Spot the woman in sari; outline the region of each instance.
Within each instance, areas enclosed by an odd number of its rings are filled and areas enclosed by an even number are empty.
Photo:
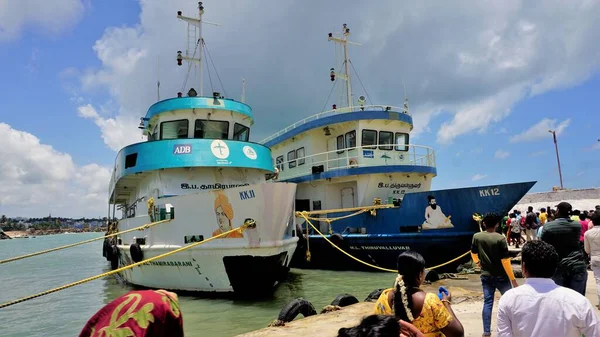
[[[423,337],[423,334],[411,324],[401,320],[399,322],[394,316],[380,315],[371,315],[364,318],[359,325],[351,328],[341,328],[338,332],[338,337]]]
[[[384,290],[378,300],[375,307],[375,314],[394,315],[398,319],[412,323],[426,337],[464,337],[464,328],[453,312],[450,302],[452,296],[443,294],[441,301],[437,294],[424,292],[420,287],[424,280],[425,270],[425,261],[421,255],[413,251],[408,251],[399,255],[397,260],[398,274],[393,288]]]
[[[144,290],[142,291],[132,291],[119,297],[99,310],[87,323],[78,337],[134,336],[139,337],[184,337],[182,316],[176,294],[162,290]]]

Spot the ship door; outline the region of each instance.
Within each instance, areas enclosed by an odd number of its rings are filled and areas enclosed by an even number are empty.
[[[327,140],[327,151],[328,151],[326,160],[327,160],[326,170],[331,169],[337,168],[340,166],[339,163],[339,159],[340,153],[339,155],[337,151],[335,152],[331,152],[338,149],[337,137],[333,137]]]
[[[341,207],[344,208],[350,208],[355,207],[354,200],[354,189],[351,187],[347,187],[342,189],[341,190],[341,199],[342,203]]]

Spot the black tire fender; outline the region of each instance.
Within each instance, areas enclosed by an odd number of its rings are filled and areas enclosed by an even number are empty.
[[[110,245],[107,239],[105,239],[103,243],[102,253],[103,257],[105,257],[107,261],[110,261],[110,255],[111,251],[110,249]]]
[[[431,282],[435,282],[440,280],[440,276],[439,275],[436,271],[432,270],[425,270],[424,280],[427,281]]]
[[[138,243],[134,243],[130,245],[130,249],[131,259],[136,263],[144,260],[144,254],[139,244]]]
[[[359,302],[357,298],[349,294],[339,294],[331,303],[331,305],[336,306],[343,307],[354,304]]]
[[[285,322],[289,322],[293,320],[301,313],[304,317],[308,317],[317,314],[317,313],[313,305],[309,301],[299,298],[292,301],[285,306],[280,312],[278,316],[278,320]]]
[[[112,270],[118,269],[119,263],[119,250],[117,246],[116,245],[112,245],[109,250],[110,254],[111,271]]]
[[[364,301],[367,302],[374,302],[378,300],[385,288],[379,288],[381,289],[376,289],[371,292],[365,299]]]

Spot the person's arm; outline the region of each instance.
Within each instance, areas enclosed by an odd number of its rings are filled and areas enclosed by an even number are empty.
[[[423,333],[416,328],[415,326],[409,323],[402,320],[398,321],[400,322],[401,332],[400,337],[425,337]]]
[[[594,309],[592,305],[589,301],[585,301],[585,306],[582,313],[581,312],[582,320],[578,324],[579,332],[586,336],[600,336],[600,320]]]
[[[500,241],[500,248],[502,256],[501,262],[504,269],[513,287],[517,287],[518,285],[512,268],[510,255],[508,250],[508,246],[505,238]]]
[[[442,302],[445,309],[449,312],[452,317],[450,323],[440,330],[447,337],[464,337],[464,328],[461,323],[456,316],[452,309],[450,301],[451,297],[450,291],[449,294],[442,293]]]
[[[504,296],[500,298],[497,317],[498,337],[511,337],[513,336],[511,320],[510,319],[511,310],[508,306],[507,300]]]
[[[589,255],[591,254],[591,249],[589,241],[589,235],[586,233],[584,236],[584,248],[585,252]]]
[[[471,251],[471,256],[474,262],[477,266],[480,266],[480,261],[478,255],[478,248],[477,241],[475,235],[474,235],[472,240]]]

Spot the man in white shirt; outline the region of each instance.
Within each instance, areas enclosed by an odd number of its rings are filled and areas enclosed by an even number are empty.
[[[529,241],[522,247],[522,272],[527,279],[525,284],[507,291],[501,298],[499,302],[498,321],[498,337],[544,337],[549,336],[572,337],[593,337],[600,336],[600,321],[591,303],[582,295],[574,290],[556,285],[552,279],[559,262],[558,254],[552,245],[542,241]]]

